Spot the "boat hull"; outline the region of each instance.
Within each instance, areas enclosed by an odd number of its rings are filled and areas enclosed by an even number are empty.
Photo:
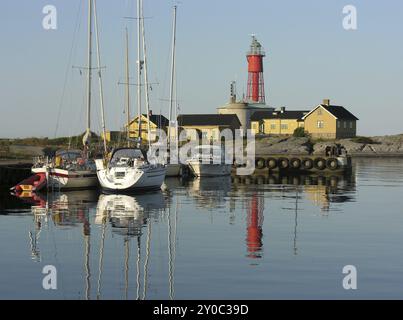
[[[103,189],[110,192],[131,191],[144,191],[160,189],[166,176],[166,166],[147,166],[143,168],[128,167],[120,168],[105,168],[103,164],[103,160],[96,160],[98,181]]]
[[[166,177],[177,177],[182,175],[182,165],[180,164],[167,164],[166,166],[167,170],[166,173]]]
[[[205,164],[197,162],[189,162],[189,166],[193,174],[197,177],[209,177],[226,176],[231,175],[232,165],[228,164]]]
[[[45,173],[47,176],[47,182],[48,188],[52,188],[64,190],[78,189],[93,188],[99,185],[97,176],[96,172],[92,170],[76,171],[72,171],[63,169],[55,168],[36,168],[32,170],[35,173]]]

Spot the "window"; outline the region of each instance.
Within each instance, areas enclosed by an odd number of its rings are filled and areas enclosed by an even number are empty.
[[[344,129],[348,128],[347,127],[347,121],[344,121]]]
[[[208,134],[207,136],[208,132],[204,131],[202,133],[202,139],[203,139],[207,140],[208,138]]]
[[[324,127],[324,121],[320,120],[318,121],[317,122],[317,128],[319,129],[323,129]]]
[[[288,130],[288,124],[281,124],[281,129],[284,130]]]
[[[318,115],[322,115],[322,110],[323,109],[319,108],[317,114]]]
[[[337,128],[340,128],[341,127],[341,123],[338,119],[337,121]]]
[[[353,129],[353,121],[350,121],[350,129]]]
[[[270,126],[271,131],[272,130],[275,130],[276,128],[276,124],[274,123],[273,122]]]

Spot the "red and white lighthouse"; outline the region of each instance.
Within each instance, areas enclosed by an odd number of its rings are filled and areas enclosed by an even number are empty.
[[[255,36],[252,36],[252,42],[250,47],[250,51],[247,53],[248,69],[247,99],[248,102],[253,103],[265,104],[265,97],[263,69],[263,58],[265,57],[265,53],[261,45],[257,40]]]

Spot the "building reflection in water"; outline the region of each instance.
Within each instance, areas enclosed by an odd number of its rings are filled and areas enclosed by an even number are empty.
[[[105,264],[109,265],[112,257],[105,256],[106,241],[112,236],[122,240],[118,256],[122,257],[122,266],[124,282],[124,298],[129,298],[131,280],[136,283],[135,299],[146,299],[149,279],[150,256],[153,232],[153,222],[164,220],[167,226],[167,247],[168,265],[167,269],[168,297],[174,299],[177,229],[181,202],[188,205],[187,196],[192,198],[192,204],[202,212],[210,212],[212,217],[219,210],[228,214],[229,224],[236,224],[237,210],[241,206],[242,216],[247,218],[241,222],[245,225],[245,231],[241,236],[245,242],[245,255],[253,265],[263,258],[264,248],[264,218],[265,202],[278,197],[292,199],[289,210],[295,212],[292,243],[294,255],[298,254],[298,220],[301,199],[305,198],[320,208],[323,215],[328,215],[331,211],[339,209],[333,205],[355,200],[355,174],[345,176],[294,176],[274,175],[247,177],[220,177],[185,181],[167,179],[163,192],[135,195],[105,195],[95,191],[85,191],[58,193],[45,195],[35,195],[29,200],[34,218],[34,225],[29,234],[29,241],[31,248],[31,256],[34,261],[42,261],[40,246],[40,236],[44,226],[52,232],[54,227],[60,230],[67,230],[78,227],[82,229],[82,256],[84,276],[83,281],[83,297],[87,299],[94,298],[99,299],[103,298],[103,269]],[[91,250],[91,244],[96,246],[96,250]],[[130,277],[133,271],[137,275]],[[93,214],[96,210],[95,221]]]
[[[298,247],[297,243],[298,235],[298,224],[299,204],[303,195],[316,206],[320,207],[322,215],[327,216],[331,210],[338,210],[330,206],[333,204],[354,201],[355,197],[355,174],[352,173],[344,175],[321,176],[317,175],[276,175],[240,177],[233,177],[232,182],[234,186],[233,196],[230,201],[234,198],[246,198],[247,204],[247,234],[246,238],[247,254],[247,258],[258,259],[262,257],[263,249],[263,234],[264,204],[264,193],[269,192],[274,195],[280,191],[282,197],[290,198],[295,200],[295,205],[291,208],[286,209],[294,212],[293,245],[293,251],[294,255],[298,255]]]
[[[255,186],[260,190],[264,190],[264,186],[278,186],[282,188],[281,191],[284,192],[286,187],[289,191],[294,189],[294,187],[299,186],[299,194],[305,194],[307,199],[308,199],[316,206],[320,207],[324,215],[327,215],[331,209],[331,203],[341,203],[353,201],[355,196],[355,173],[349,173],[351,174],[326,176],[316,175],[286,175],[272,174],[265,176],[261,175],[257,176],[239,177],[233,177],[232,181],[236,190],[242,191],[246,187],[251,185]],[[271,193],[276,190],[270,189]]]

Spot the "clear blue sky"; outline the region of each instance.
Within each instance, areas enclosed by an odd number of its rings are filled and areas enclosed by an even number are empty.
[[[403,133],[403,2],[398,0],[375,1],[331,0],[278,1],[258,0],[181,0],[178,11],[178,40],[177,53],[178,75],[178,94],[182,113],[215,113],[217,107],[228,101],[230,81],[237,80],[238,94],[242,95],[247,79],[245,54],[250,43],[250,34],[255,33],[269,55],[265,60],[265,78],[268,104],[275,107],[286,106],[291,109],[309,109],[320,103],[323,98],[330,98],[333,103],[345,106],[359,118],[359,134],[366,135]],[[86,0],[1,0],[0,5],[0,111],[0,137],[55,136],[75,134],[85,129],[85,79],[72,65],[85,65],[86,11]],[[131,74],[135,76],[135,47],[136,35],[135,22],[121,18],[135,15],[135,0],[98,0],[102,60],[106,67],[104,75],[108,127],[113,130],[121,127],[124,117],[124,88],[116,84],[124,77],[124,27],[128,25],[131,37]],[[160,83],[152,88],[152,108],[154,112],[167,114],[167,103],[160,100],[168,97],[172,1],[164,0],[145,0],[145,15],[152,17],[146,20],[151,81]],[[42,28],[42,8],[49,4],[55,5],[58,10],[58,30],[48,32]],[[343,7],[349,3],[358,8],[358,31],[345,31],[342,26]],[[99,105],[95,88],[93,128],[99,132]],[[77,19],[80,23],[71,61],[69,55]],[[62,102],[59,130],[55,131],[59,107]],[[66,69],[68,74],[64,99],[62,96]],[[135,109],[135,94],[132,90],[132,108]]]

